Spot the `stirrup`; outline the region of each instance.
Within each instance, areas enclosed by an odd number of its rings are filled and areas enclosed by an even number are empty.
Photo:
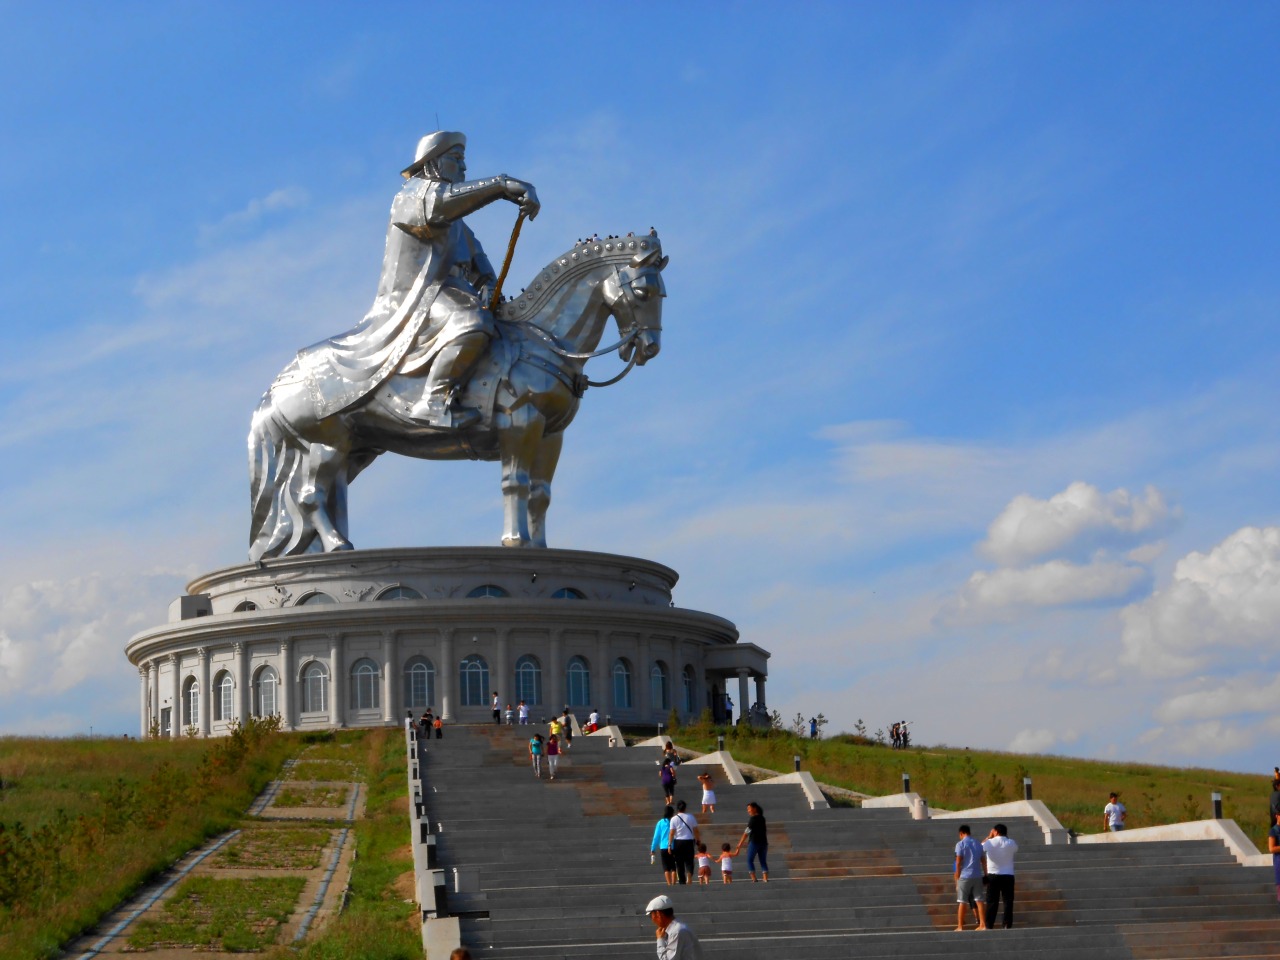
[[[462,429],[473,425],[482,419],[481,413],[473,408],[465,407],[458,407],[445,403],[440,397],[433,397],[425,401],[420,401],[409,408],[408,415],[411,419],[429,426],[444,429]]]

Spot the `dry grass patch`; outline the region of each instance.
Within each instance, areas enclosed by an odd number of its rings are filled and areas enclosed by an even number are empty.
[[[320,827],[268,826],[246,827],[239,835],[210,858],[209,863],[215,868],[233,869],[256,868],[291,870],[311,870],[320,866],[323,852],[335,836],[332,830]]]
[[[347,802],[351,787],[346,783],[305,786],[283,787],[277,794],[271,806],[282,808],[317,807],[339,807]]]

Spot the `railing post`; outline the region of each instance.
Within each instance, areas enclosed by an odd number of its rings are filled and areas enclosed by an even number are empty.
[[[724,735],[717,735],[717,745],[718,751],[723,752],[725,748],[725,739]]]
[[[798,754],[793,755],[794,768],[796,772],[799,772],[801,768],[801,756]]]
[[[909,773],[903,771],[902,776],[902,793],[911,793],[911,782]]]
[[[1023,780],[1024,796],[1024,800],[1029,801],[1033,799],[1033,795],[1032,778],[1028,777],[1024,777]]]
[[[1219,820],[1223,818],[1222,799],[1222,793],[1214,790],[1211,794],[1211,800],[1213,812],[1213,819]]]

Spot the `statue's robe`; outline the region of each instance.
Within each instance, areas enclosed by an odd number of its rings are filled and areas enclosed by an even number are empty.
[[[362,401],[394,373],[423,373],[441,347],[465,331],[485,328],[473,282],[493,275],[492,267],[472,232],[460,218],[451,222],[440,216],[440,200],[450,184],[417,178],[408,181],[393,201],[378,292],[371,309],[351,331],[304,348],[298,354],[298,367],[307,384],[319,417],[329,416]]]

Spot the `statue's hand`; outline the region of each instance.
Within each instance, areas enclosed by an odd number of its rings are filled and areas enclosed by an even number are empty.
[[[522,212],[531,220],[535,218],[540,210],[540,206],[535,189],[532,184],[508,177],[505,182],[507,197],[518,204]]]

